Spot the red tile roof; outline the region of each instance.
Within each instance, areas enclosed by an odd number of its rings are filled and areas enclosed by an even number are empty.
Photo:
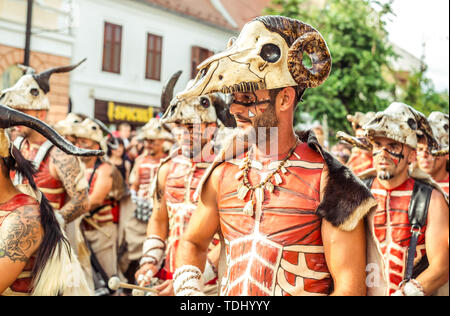
[[[137,0],[140,2],[149,4],[170,11],[197,19],[207,23],[213,25],[233,31],[238,31],[238,29],[228,22],[226,18],[214,7],[210,0]],[[234,1],[232,2],[241,3],[238,1]],[[238,6],[243,7],[243,5],[241,4]]]
[[[233,19],[238,25],[239,30],[248,22],[256,17],[264,14],[263,10],[271,4],[272,0],[248,0],[244,1],[240,0],[220,0],[225,9],[226,9]]]

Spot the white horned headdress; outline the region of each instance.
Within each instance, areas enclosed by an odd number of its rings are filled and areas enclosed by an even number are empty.
[[[359,112],[355,112],[355,114],[353,115],[347,115],[347,119],[352,125],[353,130],[360,128],[370,121],[374,117],[376,113],[374,112],[369,112],[365,113]]]
[[[184,124],[213,123],[223,124],[224,126],[231,127],[236,127],[236,122],[229,112],[228,108],[231,102],[230,96],[222,93],[214,93],[207,95],[186,97],[182,99],[173,98],[173,89],[181,73],[181,70],[173,75],[163,89],[161,100],[161,107],[164,114],[161,120],[162,125],[171,123]]]
[[[435,111],[429,115],[428,120],[431,126],[434,135],[440,147],[439,150],[432,151],[432,156],[446,156],[449,152],[449,115],[444,113]]]
[[[154,140],[158,139],[173,140],[173,136],[168,130],[168,128],[165,128],[161,122],[160,119],[156,118],[152,118],[146,125],[144,125],[138,135],[138,139],[145,139]]]
[[[431,150],[434,150],[438,148],[437,142],[433,135],[431,127],[425,115],[406,104],[398,102],[394,102],[385,110],[381,112],[378,112],[372,120],[363,126],[366,136],[370,139],[377,137],[385,137],[407,145],[415,149],[417,148],[418,138],[422,136],[426,138],[428,145]]]
[[[89,139],[99,144],[101,149],[106,152],[108,144],[112,149],[116,149],[118,146],[117,140],[112,134],[108,128],[100,121],[96,119],[86,118],[80,123],[73,125],[73,135],[78,138],[84,138]],[[115,143],[108,142],[108,137],[109,139]],[[103,134],[106,133],[106,136]]]
[[[68,113],[68,114],[65,119],[59,121],[53,126],[57,132],[63,136],[69,136],[74,135],[74,132],[77,127],[77,125],[81,123],[85,118],[86,120],[86,116],[80,114],[74,113]]]
[[[17,110],[50,110],[50,105],[47,94],[50,90],[50,78],[53,74],[69,72],[77,67],[87,59],[83,59],[82,61],[75,65],[52,68],[36,75],[34,68],[22,66],[25,71],[24,74],[13,87],[3,90],[0,95],[0,101],[5,105]]]
[[[194,81],[183,91],[177,95],[178,100],[219,92],[225,93],[244,92],[252,92],[258,90],[267,90],[293,86],[297,86],[303,89],[316,87],[322,84],[327,78],[331,70],[331,56],[325,41],[319,32],[309,25],[297,20],[281,16],[260,16],[245,25],[237,39],[230,39],[227,50],[210,57],[198,66],[199,72]],[[303,65],[303,56],[305,52],[313,62],[310,68]]]

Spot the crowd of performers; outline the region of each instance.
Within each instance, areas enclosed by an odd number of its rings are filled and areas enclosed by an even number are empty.
[[[211,57],[200,65],[198,76],[173,98],[173,88],[180,73],[175,74],[164,88],[161,99],[162,117],[152,119],[138,132],[137,139],[144,143],[144,151],[129,163],[122,160],[125,143],[98,120],[73,112],[52,127],[45,123],[50,105],[47,98],[50,77],[54,74],[71,71],[79,65],[51,69],[38,74],[28,67],[16,85],[0,93],[0,295],[131,295],[167,296],[174,295],[274,296],[293,295],[384,295],[403,296],[448,295],[449,245],[448,171],[449,116],[435,111],[428,118],[410,105],[395,102],[380,113],[356,113],[347,117],[353,128],[354,136],[340,132],[336,135],[348,154],[338,155],[339,150],[329,152],[313,131],[294,131],[294,113],[307,89],[314,88],[325,82],[331,70],[331,54],[318,30],[300,21],[280,16],[261,16],[247,23],[238,37],[230,40],[225,51]],[[303,52],[311,57],[312,67],[303,66]]]

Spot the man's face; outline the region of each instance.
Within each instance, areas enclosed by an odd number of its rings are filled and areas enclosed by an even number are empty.
[[[409,163],[413,162],[415,158],[415,152],[413,149],[406,145],[388,138],[380,137],[376,137],[372,140],[373,148],[374,165],[377,172],[377,177],[381,180],[390,180],[408,171],[408,167]]]
[[[183,155],[186,157],[192,158],[197,156],[205,145],[212,140],[213,137],[216,130],[216,123],[202,123],[200,124],[182,124],[178,125],[174,130],[174,134],[176,138],[177,142],[181,149]]]
[[[120,137],[124,139],[129,139],[131,135],[131,126],[125,124],[120,126],[119,133]]]
[[[96,142],[90,139],[78,137],[76,141],[76,146],[77,146],[84,149],[94,150],[98,150],[100,149],[100,145]],[[91,160],[92,157],[81,157],[82,161],[87,161]]]
[[[269,90],[259,90],[254,92],[240,93],[234,93],[234,100],[230,107],[230,112],[235,118],[237,124],[237,128],[241,130],[241,136],[248,138],[248,142],[255,143],[263,138],[265,139],[270,136],[270,129],[278,127],[278,121],[276,111],[275,100],[272,100],[270,96]]]
[[[38,119],[42,121],[45,121],[47,117],[48,111],[46,110],[19,110],[23,113],[29,115]],[[17,126],[17,134],[22,137],[26,138],[30,136],[32,134],[34,130],[28,127],[22,126]]]
[[[152,156],[155,156],[163,152],[163,146],[164,140],[162,139],[145,139],[144,142],[144,147],[147,152]]]
[[[436,173],[440,170],[446,167],[446,161],[448,160],[448,156],[446,157],[433,157],[429,151],[427,143],[425,139],[421,139],[418,144],[417,149],[417,161],[420,169],[421,169],[428,174],[432,175]]]

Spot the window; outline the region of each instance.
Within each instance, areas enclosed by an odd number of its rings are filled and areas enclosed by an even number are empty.
[[[161,69],[162,55],[162,37],[156,35],[148,34],[147,41],[147,49],[146,72],[146,79],[160,80]]]
[[[193,48],[192,46],[191,66],[191,79],[195,78],[197,74],[198,70],[197,71],[197,66],[206,59],[211,56],[215,53],[207,49],[195,46]]]
[[[122,35],[122,26],[113,24],[111,23],[105,22],[104,35],[103,60],[102,70],[108,72],[116,73],[120,73],[121,57]]]

